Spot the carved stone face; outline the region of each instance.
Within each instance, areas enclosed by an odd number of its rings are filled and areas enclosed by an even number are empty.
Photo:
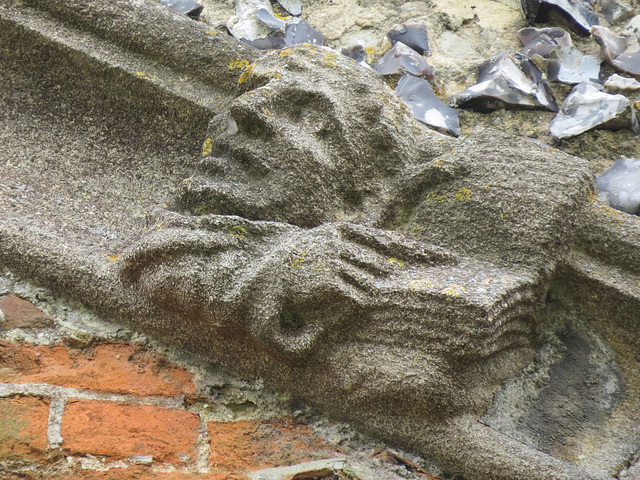
[[[214,117],[209,130],[210,154],[204,158],[195,176],[184,183],[180,205],[196,214],[211,213],[239,215],[249,219],[276,220],[307,227],[340,218],[351,219],[375,216],[397,175],[433,158],[437,139],[447,145],[449,140],[417,123],[389,88],[378,79],[370,81],[376,74],[358,65],[354,61],[327,49],[306,46],[269,55],[252,68],[249,81],[261,85],[235,99],[228,113]],[[354,86],[348,93],[341,86],[347,77]]]

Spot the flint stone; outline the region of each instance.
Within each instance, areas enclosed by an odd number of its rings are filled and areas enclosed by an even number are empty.
[[[640,75],[640,45],[638,36],[634,35],[617,35],[608,28],[601,26],[595,26],[591,29],[591,33],[602,46],[601,53],[607,62],[619,70],[635,75]]]
[[[600,5],[603,16],[610,25],[614,25],[630,18],[634,15],[634,9],[616,0],[604,0]]]
[[[551,52],[559,46],[565,46],[569,47],[573,45],[570,35],[567,31],[559,27],[554,27],[538,29],[529,27],[519,30],[518,34],[523,46],[521,53],[530,58],[537,55],[548,59]]]
[[[551,111],[557,111],[558,107],[549,86],[543,79],[542,74],[532,61],[522,54],[501,53],[495,56],[480,67],[477,84],[468,88],[463,92],[456,94],[449,99],[449,104],[456,107],[472,108],[481,112],[486,112],[502,108],[544,108]]]
[[[414,50],[401,42],[399,40],[382,58],[372,65],[373,69],[382,75],[404,74],[405,73],[415,76],[423,77],[427,79],[433,79],[434,69],[429,65],[424,57]]]
[[[636,115],[629,99],[619,94],[615,95],[604,93],[591,83],[579,83],[572,91],[566,99],[560,111],[550,124],[550,133],[557,139],[574,136],[596,127],[617,130],[623,128],[627,128],[636,133],[640,132]]]
[[[640,82],[632,78],[623,77],[617,74],[613,74],[608,78],[604,84],[605,90],[609,93],[627,92],[631,92],[640,89]]]
[[[637,386],[637,312],[640,308],[640,229],[637,218],[617,218],[597,197],[587,162],[539,143],[490,130],[475,130],[455,140],[419,122],[377,74],[324,47],[302,45],[258,57],[255,51],[148,1],[85,0],[80,10],[74,0],[33,3],[0,2],[0,63],[9,80],[1,83],[0,107],[5,114],[0,153],[0,263],[85,304],[249,378],[261,378],[268,386],[392,443],[429,456],[452,474],[470,479],[581,480],[613,476],[639,448],[636,431],[640,400],[635,387],[601,398],[613,407],[588,422],[575,415],[576,427],[568,437],[544,431],[546,451],[478,421],[508,379],[529,373],[544,336],[549,308],[559,304],[567,322],[584,322],[601,344],[609,344],[628,384]],[[597,383],[591,397],[604,396],[600,377],[584,377],[582,371],[568,370],[572,381],[553,384],[570,405],[580,404],[566,385]],[[568,351],[580,353],[580,342],[566,342]],[[541,381],[531,393],[533,399],[547,386]]]
[[[302,11],[302,3],[298,0],[277,0],[280,5],[290,14],[296,16],[301,15]]]
[[[307,22],[303,20],[296,21],[298,22],[287,23],[285,30],[285,41],[287,45],[301,44],[305,43],[322,46],[324,42],[324,37]]]
[[[555,13],[561,14],[577,32],[585,36],[589,34],[591,27],[599,24],[599,18],[592,9],[590,4],[581,0],[520,0],[521,8],[523,15],[528,22],[546,22],[551,21]]]
[[[283,48],[287,46],[286,40],[280,36],[269,36],[265,38],[260,38],[253,40],[249,40],[245,38],[242,38],[241,41],[257,49],[262,50],[268,50],[279,49]]]
[[[581,51],[574,47],[570,46],[559,46],[550,53],[550,60],[547,67],[547,73],[549,81],[556,81],[571,85],[575,85],[583,82],[600,83],[600,76],[601,60],[591,55],[584,55]]]
[[[640,37],[640,15],[637,15],[632,18],[622,30],[620,34],[624,36],[633,36]]]
[[[198,19],[204,7],[198,3],[192,0],[160,0],[160,3],[180,13],[182,13],[194,19]]]
[[[615,209],[623,211],[630,214],[640,215],[640,159],[626,158],[618,160],[608,169],[596,179],[596,184],[600,193],[600,198],[610,206]]]
[[[369,67],[367,60],[367,53],[366,49],[362,43],[358,43],[351,46],[345,47],[341,50],[342,54],[348,57],[353,59],[360,64],[364,66]]]
[[[396,88],[396,92],[404,103],[409,107],[414,117],[419,120],[445,133],[450,133],[456,136],[460,136],[460,129],[458,119],[458,111],[446,105],[436,96],[427,80],[415,77],[409,75],[405,75],[400,79]]]
[[[274,31],[285,31],[286,22],[277,18],[271,13],[266,9],[261,7],[256,10],[256,15],[259,20]]]
[[[386,34],[393,44],[400,42],[416,51],[421,55],[430,53],[428,37],[428,33],[425,25],[408,23],[409,24],[403,24],[399,27],[393,29]]]

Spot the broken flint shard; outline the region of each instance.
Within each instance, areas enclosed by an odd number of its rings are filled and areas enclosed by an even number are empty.
[[[341,49],[341,53],[346,56],[353,59],[362,65],[369,67],[367,63],[367,53],[365,48],[362,43],[358,43]]]
[[[279,19],[273,15],[265,8],[258,8],[256,11],[256,15],[259,20],[270,28],[275,31],[284,31],[286,24],[287,23]]]
[[[323,36],[304,20],[293,23],[287,23],[285,31],[285,40],[287,45],[301,44],[306,43],[317,45],[323,45],[324,40]]]
[[[596,180],[596,185],[599,191],[601,199],[613,208],[631,214],[640,215],[640,159],[628,158],[624,158],[618,160],[600,176]]]
[[[381,58],[372,66],[374,70],[383,75],[400,74],[407,74],[428,79],[433,79],[434,69],[427,62],[424,57],[414,50],[401,42],[397,42],[394,46]]]
[[[547,67],[547,73],[549,81],[556,81],[570,85],[574,85],[585,82],[601,83],[600,74],[601,60],[591,55],[584,55],[581,51],[574,47],[570,46],[559,46],[550,53],[550,60]]]
[[[615,0],[602,0],[600,3],[602,14],[606,21],[611,25],[621,22],[633,16],[634,9]]]
[[[638,37],[634,35],[619,36],[606,27],[600,26],[594,26],[591,30],[592,34],[601,45],[601,53],[607,62],[617,69],[635,75],[640,75],[640,45]]]
[[[529,26],[518,31],[519,38],[523,45],[521,53],[530,58],[537,55],[548,59],[552,50],[559,46],[573,46],[570,35],[564,28],[557,27],[553,27],[537,29]]]
[[[245,38],[242,38],[241,41],[255,48],[262,50],[268,50],[281,49],[285,47],[286,45],[285,39],[283,37],[274,35],[263,38],[259,38],[254,40],[249,40]]]
[[[178,12],[186,15],[194,19],[198,19],[204,7],[198,3],[192,0],[160,0],[160,3]]]
[[[591,26],[599,24],[599,18],[591,9],[590,4],[581,0],[521,0],[520,3],[522,12],[525,18],[529,22],[547,22],[554,17],[555,12],[560,13],[571,25],[576,27],[577,31],[583,35],[588,35]]]
[[[566,99],[560,111],[550,124],[550,131],[553,137],[557,139],[565,138],[577,135],[596,127],[617,130],[623,128],[628,128],[636,134],[640,132],[638,121],[629,99],[621,95],[613,95],[602,92],[593,84],[585,82],[577,85]]]
[[[460,130],[457,110],[446,105],[435,95],[428,81],[420,78],[409,75],[404,75],[399,81],[395,90],[401,99],[409,108],[415,118],[436,129],[456,136],[460,135]]]
[[[399,27],[395,28],[388,32],[387,36],[393,44],[400,42],[413,49],[421,55],[425,53],[428,55],[430,52],[427,29],[425,25],[421,24],[407,23],[409,24],[403,24]]]
[[[279,4],[290,14],[295,16],[299,16],[302,11],[302,3],[298,0],[277,0],[278,4]]]
[[[549,86],[543,79],[541,72],[530,59],[520,53],[502,53],[493,57],[481,66],[478,77],[478,83],[459,93],[452,96],[448,103],[455,107],[471,108],[481,112],[487,112],[502,108],[544,108],[551,111],[558,111],[558,106]]]
[[[604,85],[605,89],[608,93],[627,92],[631,92],[640,89],[640,82],[632,78],[623,77],[616,74],[612,74],[606,81]]]

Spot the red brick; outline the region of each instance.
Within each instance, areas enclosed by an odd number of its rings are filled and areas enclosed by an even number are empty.
[[[112,468],[106,471],[94,471],[85,469],[71,468],[64,468],[58,467],[54,473],[43,473],[27,472],[25,477],[24,474],[5,477],[1,476],[2,480],[116,480],[248,480],[248,476],[242,475],[211,473],[163,472],[155,472],[151,468],[142,466],[133,466],[128,468]]]
[[[176,464],[183,463],[182,456],[188,456],[187,463],[195,461],[195,446],[198,434],[199,420],[198,416],[191,412],[144,405],[131,405],[89,400],[68,401],[63,415],[62,424],[63,450],[74,455],[90,454],[118,459],[136,456],[153,456],[154,461]]]
[[[47,434],[49,410],[48,403],[38,398],[26,397],[9,397],[0,399],[0,460],[31,458],[36,460],[44,456],[48,443]]]
[[[131,344],[103,344],[84,350],[71,349],[61,345],[51,347],[47,346],[16,345],[0,341],[0,381],[15,383],[47,383],[53,385],[90,389],[94,391],[138,395],[161,395],[166,396],[182,394],[189,396],[194,394],[195,387],[192,381],[193,375],[183,368],[169,362],[163,356]]]
[[[213,422],[208,423],[210,438],[210,467],[216,471],[235,472],[242,472],[297,463],[335,456],[337,452],[326,445],[324,441],[312,433],[308,426],[295,423],[288,419],[282,419],[276,422],[241,421],[227,423]]]
[[[13,295],[0,297],[0,309],[4,315],[5,321],[0,323],[0,330],[8,330],[16,328],[49,328],[54,326],[53,319],[42,311],[29,302]]]

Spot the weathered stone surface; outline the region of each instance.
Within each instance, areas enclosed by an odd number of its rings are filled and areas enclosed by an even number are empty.
[[[640,404],[636,388],[638,374],[634,367],[637,338],[618,339],[607,329],[623,320],[631,333],[640,297],[637,285],[640,267],[637,220],[623,218],[621,230],[606,208],[599,224],[592,176],[585,161],[539,143],[487,130],[476,130],[454,140],[419,123],[380,77],[330,49],[306,45],[267,54],[233,55],[244,48],[193,27],[225,55],[207,57],[207,72],[220,72],[220,78],[200,74],[198,81],[219,96],[216,108],[207,109],[172,84],[174,69],[188,73],[185,65],[174,59],[170,70],[154,69],[158,46],[152,45],[151,2],[92,1],[83,12],[68,2],[44,2],[44,13],[2,1],[3,45],[18,46],[18,57],[0,50],[10,80],[1,86],[10,121],[3,134],[8,148],[0,154],[3,188],[0,203],[0,262],[177,345],[204,354],[241,375],[254,378],[386,439],[432,457],[449,472],[471,479],[590,479],[617,473],[621,458],[628,458],[639,447],[634,432]],[[611,347],[622,372],[614,392],[587,388],[595,403],[604,398],[612,406],[575,425],[581,428],[558,443],[552,431],[539,442],[479,422],[504,382],[523,373],[546,338],[549,303],[554,294],[568,308],[583,300],[582,290],[592,293],[583,317]],[[95,14],[127,5],[135,12],[141,39],[130,40],[123,30],[112,34]],[[69,40],[63,48],[48,26],[53,22],[75,39],[84,31],[114,55],[107,67],[105,56]],[[132,52],[145,70],[118,68],[115,60]],[[574,383],[550,374],[556,388],[583,382],[581,369],[568,369]],[[44,51],[52,61],[34,66],[28,59]],[[600,302],[597,290],[600,285],[615,306]],[[56,197],[43,195],[43,185],[57,185]],[[569,350],[588,342],[564,342]],[[612,272],[625,281],[610,281]]]

